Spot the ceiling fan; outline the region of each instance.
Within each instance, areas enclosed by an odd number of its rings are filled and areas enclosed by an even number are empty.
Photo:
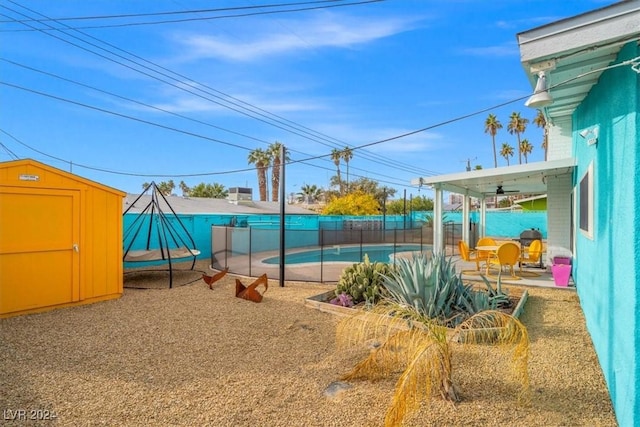
[[[517,193],[520,191],[518,190],[504,190],[502,185],[497,185],[496,191],[496,195],[502,195],[506,193]]]

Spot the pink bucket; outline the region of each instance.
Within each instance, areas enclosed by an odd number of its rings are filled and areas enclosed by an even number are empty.
[[[571,265],[567,264],[556,264],[551,267],[554,280],[556,286],[567,287],[569,282],[569,278],[571,274],[571,269],[572,271]]]

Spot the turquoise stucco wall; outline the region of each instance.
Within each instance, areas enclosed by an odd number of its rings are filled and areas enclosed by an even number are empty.
[[[640,417],[640,404],[638,400],[640,341],[638,298],[640,287],[638,260],[640,246],[640,76],[626,66],[605,71],[596,85],[574,113],[574,152],[578,162],[574,176],[574,185],[578,185],[590,164],[593,164],[594,210],[593,238],[588,237],[577,228],[574,277],[585,317],[610,393],[620,426],[633,426]],[[598,124],[600,131],[597,145],[589,145],[577,132]],[[635,42],[627,45],[622,49],[616,62],[636,57],[640,54],[640,50]],[[576,194],[579,207],[579,190]]]
[[[228,226],[233,222],[237,225],[231,235],[234,251],[238,253],[249,253],[247,233],[251,231],[253,245],[250,249],[254,252],[273,250],[279,248],[279,235],[272,233],[279,228],[279,215],[182,214],[177,215],[195,242],[195,247],[202,252],[197,259],[208,259],[212,252],[211,225]],[[287,233],[287,248],[312,246],[318,245],[319,234],[317,230],[321,229],[330,230],[334,229],[341,230],[345,227],[345,221],[382,221],[383,216],[330,216],[308,215],[286,215],[286,229],[298,230],[294,233]],[[501,211],[499,212],[487,212],[487,235],[498,237],[515,238],[525,229],[537,228],[546,239],[547,212],[513,212]],[[420,227],[433,212],[414,212],[405,219],[402,215],[386,215],[386,230]],[[125,249],[130,243],[139,223],[134,223],[139,214],[124,214],[124,239]],[[144,249],[149,223],[146,219],[142,225],[142,229],[133,243],[131,250]],[[172,215],[167,215],[166,219],[174,229],[179,230],[182,238],[187,240],[177,219]],[[460,223],[462,219],[462,212],[445,212],[445,220]],[[161,262],[134,263],[128,262],[124,264],[124,268],[131,268],[165,264]],[[153,228],[150,243],[150,248],[158,248],[158,240]],[[476,222],[479,214],[472,211],[471,219]],[[307,230],[307,233],[299,230]]]

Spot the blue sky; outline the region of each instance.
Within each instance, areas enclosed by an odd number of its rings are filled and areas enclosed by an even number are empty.
[[[304,183],[326,188],[336,168],[328,156],[333,148],[355,148],[349,167],[350,180],[365,176],[397,190],[399,194],[432,196],[428,190],[409,186],[411,178],[463,171],[467,164],[494,167],[490,135],[484,134],[484,122],[490,111],[505,125],[496,138],[498,150],[504,141],[516,147],[516,136],[505,131],[509,115],[515,111],[532,121],[536,111],[523,106],[523,99],[499,108],[490,108],[529,95],[532,91],[520,62],[516,34],[548,23],[611,4],[603,1],[470,1],[393,0],[328,8],[341,2],[307,4],[289,7],[318,9],[286,13],[268,13],[288,8],[273,7],[139,17],[18,23],[14,20],[105,16],[292,3],[263,0],[209,1],[137,1],[101,0],[81,1],[5,0],[0,7],[0,161],[29,157],[127,192],[140,193],[143,182],[172,180],[192,186],[202,182],[252,187],[257,196],[257,173],[246,161],[250,151],[280,140],[290,151],[290,156],[295,162],[287,167],[286,192],[297,192]],[[542,131],[531,123],[524,135],[534,146],[528,162],[543,161]],[[187,21],[147,25],[129,25],[133,23],[183,19]],[[64,31],[33,31],[67,26],[81,29]],[[231,14],[252,16],[201,19]],[[460,120],[454,119],[487,109],[491,110]],[[400,138],[396,137],[425,128],[430,129]],[[519,162],[516,153],[510,164]],[[499,167],[507,163],[498,157]]]

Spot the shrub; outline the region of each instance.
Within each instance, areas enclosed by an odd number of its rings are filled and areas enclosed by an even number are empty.
[[[384,276],[392,273],[393,267],[388,264],[380,262],[370,262],[367,254],[365,253],[363,263],[355,263],[351,266],[344,269],[338,282],[335,292],[336,297],[339,298],[343,294],[350,295],[352,304],[357,304],[364,301],[368,305],[372,305],[378,302],[385,292],[383,285]]]

